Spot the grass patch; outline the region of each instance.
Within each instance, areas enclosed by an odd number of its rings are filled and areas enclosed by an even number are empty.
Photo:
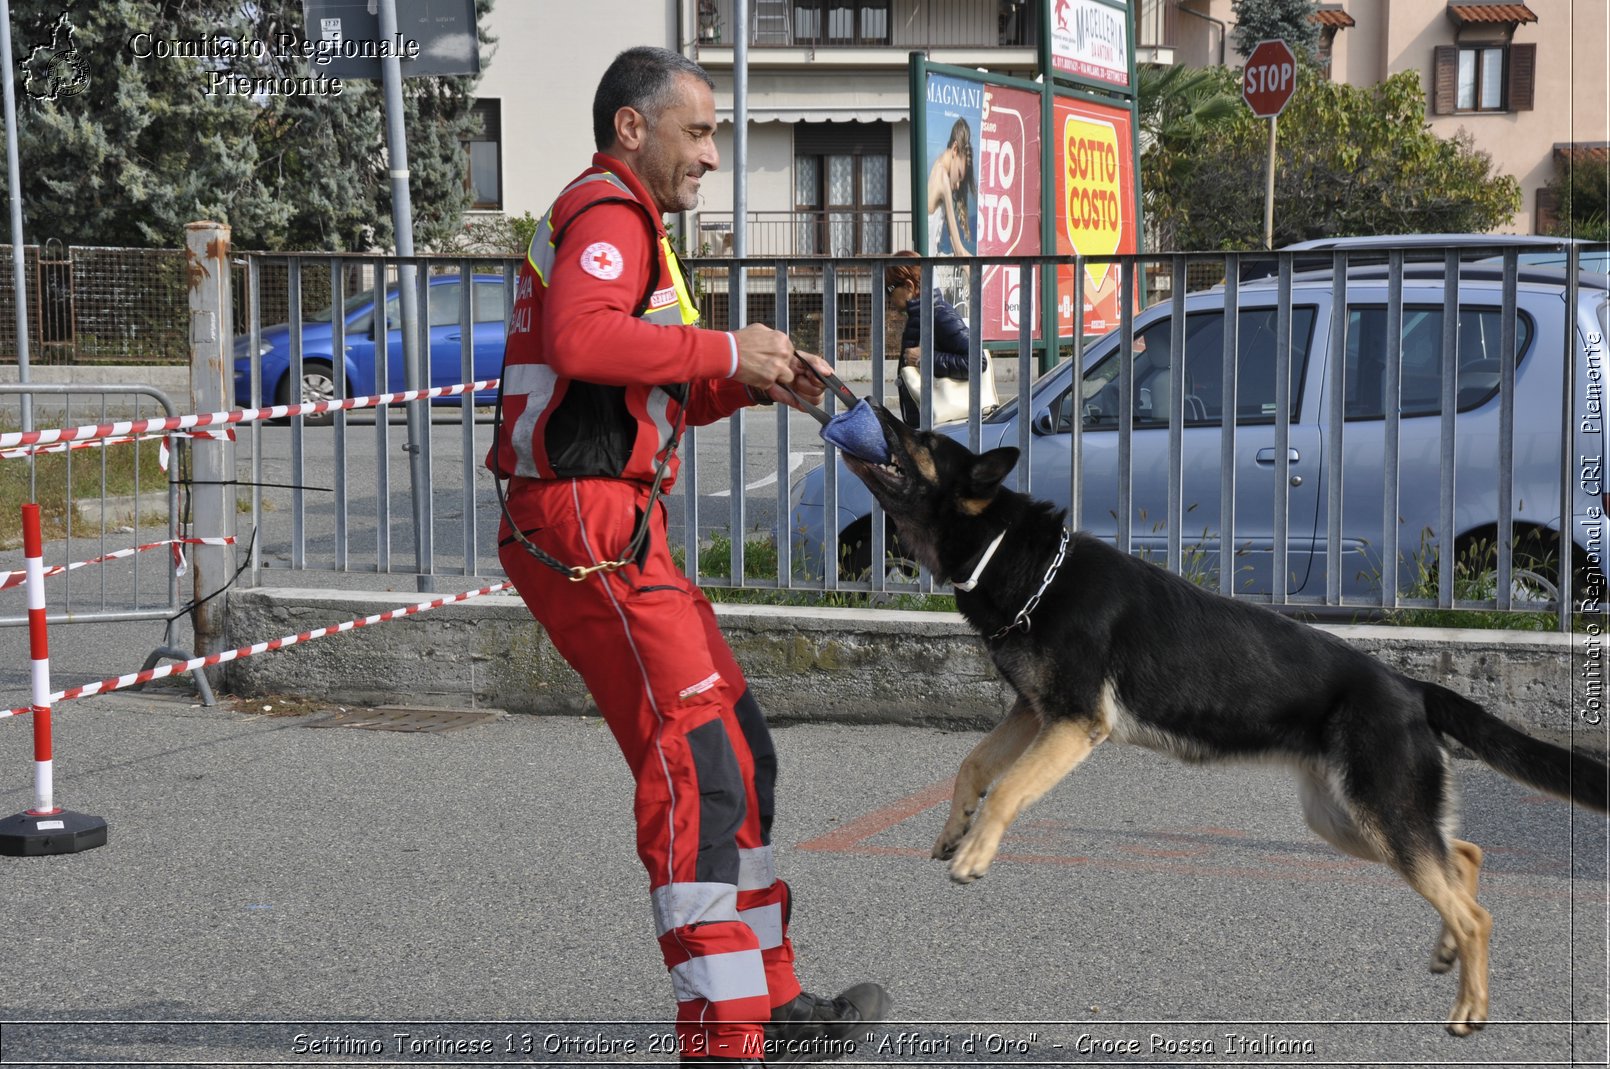
[[[1558,614],[1552,611],[1415,608],[1387,610],[1382,622],[1402,626],[1505,630],[1524,632],[1550,632],[1558,629]],[[1487,601],[1497,599],[1497,545],[1483,539],[1466,546],[1454,561],[1453,600]],[[1512,604],[1519,605],[1529,596],[1542,600],[1559,596],[1553,582],[1553,554],[1537,559],[1522,549],[1514,553],[1512,576]],[[1425,532],[1414,559],[1415,575],[1409,589],[1402,593],[1406,598],[1434,600],[1439,596],[1441,556]],[[1581,631],[1586,625],[1586,617],[1579,614],[1573,628]]]
[[[160,469],[158,444],[153,441],[37,455],[31,458],[0,460],[0,548],[14,548],[21,544],[21,506],[31,501],[39,505],[44,539],[65,537],[69,524],[69,511],[74,501],[90,506],[100,499],[133,496],[138,485],[144,505],[153,493],[162,510],[161,519],[165,523],[167,475]],[[84,517],[71,516],[74,534],[98,532],[98,510],[86,508]],[[17,429],[0,426],[0,431]]]
[[[717,534],[699,550],[698,569],[703,592],[711,602],[789,606],[908,609],[918,611],[952,612],[956,609],[954,596],[899,592],[874,593],[870,592],[766,589],[705,586],[701,582],[705,577],[725,578],[731,575],[733,545],[729,536]],[[769,537],[747,539],[744,543],[744,579],[777,581],[779,574],[779,558],[775,541]],[[685,568],[686,552],[680,547],[673,547],[672,554],[679,568]]]

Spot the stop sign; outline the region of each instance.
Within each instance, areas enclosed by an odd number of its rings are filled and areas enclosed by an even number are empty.
[[[1272,39],[1260,42],[1249,55],[1244,68],[1243,96],[1256,117],[1272,117],[1278,115],[1288,103],[1295,90],[1297,67],[1294,55],[1284,40]]]

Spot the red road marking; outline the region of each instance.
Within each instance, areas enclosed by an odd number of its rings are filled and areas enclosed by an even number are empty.
[[[1116,849],[1135,856],[1127,858],[1096,858],[1080,855],[1021,854],[1004,851],[998,854],[995,863],[1082,866],[1120,872],[1153,873],[1221,879],[1244,879],[1313,882],[1345,882],[1384,887],[1401,887],[1402,881],[1378,865],[1341,855],[1308,857],[1288,854],[1259,853],[1257,865],[1216,864],[1184,861],[1211,851],[1210,846],[1173,850],[1121,843]],[[798,844],[796,849],[873,857],[930,858],[926,848],[871,844],[868,840],[889,831],[918,814],[949,801],[954,792],[954,778],[939,781],[889,805],[855,819],[834,830]],[[1509,877],[1530,877],[1534,873],[1494,874],[1503,894],[1517,897],[1599,903],[1610,901],[1610,896],[1601,890],[1558,891],[1520,884]],[[1162,839],[1188,839],[1203,835],[1245,840],[1252,833],[1236,829],[1204,827],[1181,832],[1158,831],[1145,834]],[[1031,822],[1036,831],[1056,829],[1060,822],[1044,819]]]
[[[954,789],[954,777],[934,784],[889,806],[853,820],[837,829],[800,844],[797,849],[824,852],[858,852],[864,840],[891,829],[913,816],[950,799]],[[909,851],[915,856],[921,856],[921,851]]]

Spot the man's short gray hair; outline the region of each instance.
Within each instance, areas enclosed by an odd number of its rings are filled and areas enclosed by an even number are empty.
[[[681,54],[661,47],[639,46],[620,53],[602,76],[593,102],[593,125],[596,148],[603,152],[615,143],[614,118],[621,108],[629,106],[654,122],[669,103],[677,76],[686,74],[698,78],[713,90],[714,84],[707,72],[697,63]]]

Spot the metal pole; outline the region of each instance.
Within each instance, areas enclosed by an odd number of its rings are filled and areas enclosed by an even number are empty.
[[[748,82],[749,0],[733,0],[734,26],[733,151],[734,190],[733,197],[733,256],[740,260],[748,255],[747,240]],[[735,327],[747,326],[747,274],[741,267],[737,273],[738,295],[736,299],[737,317]]]
[[[396,253],[403,258],[414,256],[408,161],[399,57],[393,53],[380,59]],[[429,431],[427,402],[416,401],[407,403],[407,442],[404,448],[409,456],[415,531],[415,562],[419,591],[433,590],[430,573],[432,556],[430,511],[429,507],[430,477],[422,439]],[[415,264],[400,264],[398,282],[402,333],[405,389],[416,390],[428,384],[429,376],[423,371],[427,354],[420,353],[418,295]],[[391,41],[398,35],[396,0],[379,0],[378,7],[380,40]]]
[[[186,257],[189,266],[190,366],[192,403],[196,412],[216,412],[228,407],[233,374],[230,340],[231,329],[230,227],[216,222],[194,222],[185,227]],[[207,538],[228,538],[235,534],[235,443],[220,438],[195,440],[190,445],[193,460],[192,535]],[[235,548],[231,545],[199,545],[194,547],[194,653],[208,656],[228,648],[228,598],[214,596],[229,586],[235,574]]]
[[[0,55],[3,59],[3,94],[10,209],[10,229],[17,345],[18,382],[24,384],[30,381],[29,331],[24,270],[23,223],[13,61],[10,28],[10,13],[9,0],[0,0]],[[32,430],[31,396],[25,393],[20,396],[21,430]]]
[[[1277,129],[1278,115],[1269,118],[1269,131],[1268,154],[1266,172],[1266,198],[1264,220],[1264,248],[1273,250],[1273,227]]]

